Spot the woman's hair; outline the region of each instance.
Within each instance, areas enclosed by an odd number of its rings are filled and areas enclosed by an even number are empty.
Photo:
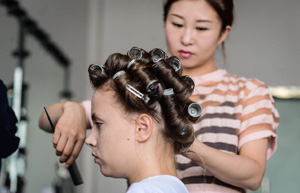
[[[117,53],[110,55],[104,65],[94,64],[90,65],[88,70],[91,83],[95,90],[103,87],[105,85],[109,85],[112,89],[116,91],[116,99],[124,108],[129,113],[146,113],[150,115],[162,125],[165,137],[173,142],[175,152],[181,151],[189,148],[194,140],[194,133],[192,123],[199,121],[201,110],[200,105],[192,102],[189,98],[193,91],[194,83],[190,77],[186,76],[181,76],[181,65],[179,60],[175,57],[167,57],[166,53],[160,49],[152,49],[149,53],[140,48],[134,47],[125,55]]]

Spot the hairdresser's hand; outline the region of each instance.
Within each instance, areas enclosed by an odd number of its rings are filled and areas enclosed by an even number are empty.
[[[84,143],[86,136],[87,121],[85,112],[84,107],[80,104],[72,102],[67,102],[63,104],[63,111],[61,115],[56,124],[53,139],[53,145],[56,150],[56,155],[60,156],[60,163],[66,163],[67,167],[73,163],[79,154]]]

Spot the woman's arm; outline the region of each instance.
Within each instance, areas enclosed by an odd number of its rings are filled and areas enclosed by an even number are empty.
[[[53,145],[56,150],[56,154],[60,157],[60,162],[62,163],[66,162],[66,166],[71,165],[75,160],[79,154],[84,143],[86,136],[86,128],[90,128],[90,123],[85,111],[83,105],[78,103],[72,102],[66,102],[64,103],[56,103],[51,105],[47,107],[47,111],[52,121],[55,126],[55,130],[53,138]],[[52,132],[52,129],[48,120],[45,112],[43,112],[40,117],[39,122],[39,127],[47,132]]]
[[[243,145],[240,150],[240,155],[226,153],[210,147],[197,140],[193,144],[188,152],[182,154],[191,159],[196,163],[204,168],[217,178],[227,183],[240,187],[252,190],[256,190],[260,185],[265,171],[267,154],[268,144],[268,138],[263,138],[249,142]]]

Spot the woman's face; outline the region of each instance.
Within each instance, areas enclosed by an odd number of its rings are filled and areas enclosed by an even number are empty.
[[[122,106],[115,100],[115,91],[111,90],[98,89],[95,92],[92,99],[92,114],[93,126],[90,134],[86,140],[86,144],[92,148],[92,153],[95,163],[99,165],[102,174],[106,176],[120,178],[128,178],[127,172],[130,171],[130,164],[134,154],[134,135],[135,123],[134,119],[130,120],[129,115],[125,113]]]
[[[227,36],[227,30],[221,37],[220,33],[221,29],[221,22],[216,11],[204,0],[180,0],[174,3],[173,3],[168,13],[165,25],[165,31],[167,43],[170,54],[179,58],[182,63],[184,74],[191,75],[189,76],[199,75],[210,72],[216,69],[214,62],[214,55],[217,48]]]

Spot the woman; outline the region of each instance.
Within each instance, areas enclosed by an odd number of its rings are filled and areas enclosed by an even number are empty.
[[[191,144],[194,140],[193,128],[189,117],[192,115],[192,120],[197,121],[200,114],[191,114],[190,106],[195,110],[195,105],[200,105],[190,102],[189,97],[193,90],[193,82],[187,77],[180,77],[180,71],[176,72],[171,65],[175,62],[180,67],[178,59],[172,57],[165,60],[164,52],[158,49],[152,50],[151,55],[139,48],[133,48],[129,51],[128,56],[120,54],[111,54],[104,65],[90,65],[89,72],[91,83],[95,90],[92,100],[92,114],[93,126],[90,134],[85,141],[92,149],[92,153],[95,163],[99,165],[103,175],[110,177],[127,179],[130,185],[127,193],[142,192],[186,193],[188,192],[183,183],[176,177],[175,160],[175,153],[188,149]]]
[[[259,187],[263,177],[266,165],[266,159],[276,150],[276,136],[275,131],[278,124],[278,113],[274,106],[274,102],[265,84],[257,80],[234,76],[221,69],[217,69],[214,60],[214,55],[218,46],[224,45],[224,41],[230,32],[233,19],[233,1],[227,0],[196,0],[182,0],[178,1],[168,1],[164,7],[165,29],[168,47],[171,54],[178,57],[182,61],[183,73],[192,76],[196,85],[195,92],[191,98],[201,104],[204,110],[201,122],[194,126],[197,139],[193,144],[190,150],[195,153],[186,153],[177,160],[179,164],[178,172],[179,176],[187,186],[190,192],[202,192],[204,188],[208,192],[245,192],[245,189],[255,190]]]
[[[255,190],[260,186],[266,165],[266,160],[276,151],[276,129],[278,125],[279,117],[272,98],[268,90],[267,85],[255,79],[249,79],[228,74],[225,70],[216,68],[214,57],[218,47],[222,46],[224,52],[224,42],[230,32],[233,21],[233,0],[170,0],[165,2],[164,11],[165,31],[169,52],[180,59],[182,63],[183,74],[191,76],[196,84],[194,92],[190,99],[201,104],[203,109],[202,121],[194,126],[196,138],[189,151],[178,157],[178,174],[190,192],[244,192],[248,189]],[[74,117],[82,123],[87,123],[82,106],[72,103],[65,103],[65,109],[76,108],[79,114],[63,114],[58,123],[69,122]],[[71,163],[75,159],[67,157],[68,148],[56,148],[61,156],[61,161]],[[67,135],[71,127],[63,127],[59,126],[63,135]],[[65,141],[54,137],[54,144],[58,142],[64,145]],[[79,133],[85,133],[82,128],[76,127]],[[80,151],[73,152],[76,156]],[[90,102],[84,102],[86,107]]]

